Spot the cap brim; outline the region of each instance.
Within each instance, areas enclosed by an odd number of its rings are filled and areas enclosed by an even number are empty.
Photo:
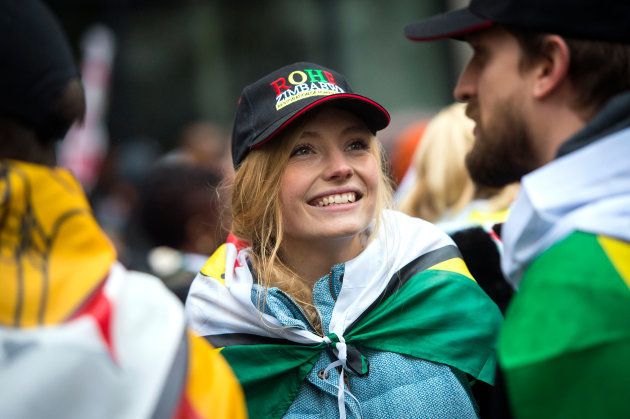
[[[259,138],[261,139],[250,146],[251,149],[257,148],[270,141],[282,132],[292,123],[297,119],[312,110],[325,104],[332,105],[345,109],[353,113],[362,119],[370,130],[375,133],[380,130],[388,126],[390,121],[390,116],[386,109],[376,102],[366,97],[360,95],[345,93],[341,93],[323,97],[292,113],[277,121],[262,132]]]
[[[492,26],[494,21],[480,17],[471,12],[468,8],[464,8],[434,16],[425,20],[407,25],[405,28],[405,34],[407,38],[416,41],[427,41],[452,38],[459,39],[466,35]]]

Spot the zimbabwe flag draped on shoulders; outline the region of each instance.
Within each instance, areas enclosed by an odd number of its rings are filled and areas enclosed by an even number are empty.
[[[250,417],[281,417],[292,403],[303,380],[323,351],[330,347],[345,367],[360,371],[366,366],[361,357],[354,358],[350,349],[357,346],[407,355],[449,365],[485,382],[492,383],[495,365],[495,340],[501,319],[499,310],[472,278],[457,249],[447,236],[430,223],[393,211],[385,211],[377,235],[359,256],[346,263],[342,287],[333,310],[329,335],[324,337],[303,329],[281,325],[277,319],[260,311],[252,300],[253,277],[247,264],[248,247],[232,237],[210,258],[192,285],[186,305],[187,316],[194,330],[222,349],[222,353],[230,364],[244,388]]]

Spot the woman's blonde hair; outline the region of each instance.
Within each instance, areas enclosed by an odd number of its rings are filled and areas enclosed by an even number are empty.
[[[416,171],[417,179],[414,187],[409,196],[400,205],[400,210],[410,215],[434,222],[443,217],[448,210],[456,211],[462,208],[474,198],[474,185],[468,174],[464,163],[466,155],[472,146],[474,138],[473,134],[474,122],[465,116],[465,105],[457,103],[444,109],[431,119],[427,126],[414,157],[413,164]]]
[[[320,329],[319,318],[312,303],[312,292],[311,285],[282,260],[280,252],[284,235],[282,210],[279,197],[281,180],[293,147],[303,131],[304,124],[315,116],[316,110],[269,143],[260,148],[251,151],[236,171],[232,189],[232,233],[251,244],[250,259],[259,284],[267,288],[276,287],[290,295],[305,311],[312,325]],[[380,142],[373,135],[369,148],[378,162],[379,174],[375,216],[377,223],[384,208],[391,208],[392,185],[385,168],[384,154]],[[264,301],[258,301],[262,307]]]
[[[476,187],[469,175],[465,163],[465,156],[472,147],[474,140],[474,122],[465,115],[465,104],[455,103],[443,109],[431,119],[426,128],[414,157],[413,163],[417,178],[414,188],[399,206],[400,211],[435,223],[449,214],[456,214],[475,198],[490,198],[490,205],[497,210],[506,209],[516,193],[513,187],[506,189],[505,197],[502,190],[489,190]]]

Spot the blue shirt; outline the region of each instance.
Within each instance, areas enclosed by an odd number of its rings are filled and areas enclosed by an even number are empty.
[[[398,419],[403,418],[478,418],[477,409],[471,395],[467,378],[465,374],[444,364],[436,363],[395,353],[358,348],[369,361],[369,374],[361,376],[346,371],[345,398],[346,414],[348,418]],[[286,413],[284,418],[334,418],[339,416],[337,396],[338,392],[339,372],[336,368],[329,369],[327,376],[323,374],[324,369],[337,358],[328,351],[322,351],[320,357],[301,385],[298,395]],[[313,302],[320,315],[323,331],[327,335],[334,305],[343,283],[344,263],[332,267],[331,272],[318,280],[313,289]],[[265,312],[275,317],[284,325],[297,327],[315,332],[300,307],[286,294],[276,288],[269,288],[266,298]],[[264,287],[256,286],[252,289],[252,301],[258,305],[259,294],[264,291]]]

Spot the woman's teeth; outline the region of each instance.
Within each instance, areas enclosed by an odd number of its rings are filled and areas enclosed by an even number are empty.
[[[351,203],[356,201],[356,195],[353,191],[348,193],[338,194],[328,196],[321,199],[317,202],[317,206],[326,206],[336,204],[345,204],[349,202]]]

